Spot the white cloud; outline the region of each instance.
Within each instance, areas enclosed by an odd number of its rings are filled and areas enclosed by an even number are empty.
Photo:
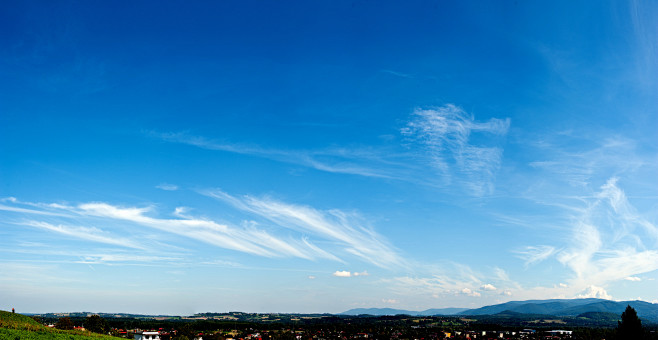
[[[188,213],[190,209],[186,207],[176,207],[174,213],[173,212],[174,216],[175,216],[183,218],[190,218],[190,216],[186,214]]]
[[[399,300],[395,299],[382,299],[382,302],[389,304],[398,304],[399,302]]]
[[[312,275],[309,275],[307,278],[311,280],[317,279],[316,278],[316,276]]]
[[[506,271],[501,268],[497,267],[494,268],[495,277],[497,280],[505,282],[512,282],[512,281],[509,277],[509,276],[506,272]]]
[[[482,296],[481,295],[479,292],[471,290],[472,289],[467,288],[463,288],[460,292],[465,295],[476,297]]]
[[[338,277],[351,277],[366,276],[370,275],[366,272],[368,271],[360,272],[341,271],[337,271],[332,274],[332,275]]]
[[[173,184],[162,183],[158,185],[157,184],[156,188],[167,191],[175,191],[179,189],[179,187],[178,186]]]
[[[490,284],[485,284],[480,287],[481,290],[492,291],[498,290],[497,289],[494,285]]]
[[[159,261],[178,261],[182,259],[175,257],[152,256],[129,254],[122,254],[114,253],[112,254],[97,254],[87,255],[83,256],[81,260],[77,261],[78,263],[91,264],[102,264],[106,263],[127,262],[134,262],[151,263]]]
[[[598,298],[611,300],[612,298],[607,292],[604,288],[592,285],[590,285],[582,292],[578,295],[575,297],[580,298]]]
[[[546,245],[542,245],[538,246],[528,246],[523,250],[516,251],[520,258],[521,258],[525,261],[525,265],[527,266],[543,261],[547,259],[556,253],[556,248]]]
[[[559,287],[562,288],[568,288],[569,286],[567,284],[563,283],[559,283]]]
[[[170,142],[185,144],[205,149],[254,156],[307,167],[326,172],[348,174],[370,177],[393,178],[394,176],[389,170],[391,163],[383,153],[368,148],[360,149],[330,148],[310,151],[306,150],[289,150],[266,148],[251,145],[249,146],[237,143],[221,143],[199,136],[195,136],[184,133],[153,133],[151,135]]]
[[[306,167],[326,172],[398,180],[437,187],[443,187],[453,182],[457,182],[471,194],[481,196],[493,192],[493,182],[500,165],[503,151],[494,137],[506,135],[510,124],[509,119],[500,119],[492,118],[485,122],[476,122],[474,118],[456,105],[448,104],[441,107],[430,109],[417,109],[411,115],[410,121],[400,132],[408,142],[404,145],[393,143],[375,148],[371,147],[350,148],[338,147],[310,150],[287,150],[235,143],[218,142],[201,136],[196,136],[181,132],[167,133],[150,132],[149,135],[166,141],[194,146],[199,148],[259,157]],[[474,145],[471,134],[484,135],[486,142],[482,145]]]
[[[162,219],[145,216],[152,208],[125,208],[117,207],[104,203],[80,204],[79,208],[86,214],[124,220],[187,237],[216,246],[266,257],[291,256],[307,259],[326,258],[340,261],[336,257],[311,244],[308,240],[281,239],[264,230],[258,229],[252,225],[242,228],[220,224],[212,220],[187,217],[179,219]],[[180,215],[180,209],[176,211]]]
[[[60,224],[56,225],[40,221],[27,221],[19,224],[42,229],[72,237],[85,240],[102,243],[124,247],[139,249],[145,249],[144,245],[127,238],[118,237],[107,233],[97,228],[77,226],[69,226]]]
[[[201,262],[201,264],[208,265],[225,267],[234,268],[238,268],[243,267],[245,266],[238,262],[223,260],[211,260],[213,261],[209,261]]]
[[[408,296],[412,296],[442,298],[448,298],[461,295],[467,295],[476,297],[481,295],[477,290],[485,286],[490,289],[493,288],[499,289],[490,284],[485,284],[482,280],[483,275],[474,271],[468,266],[461,264],[449,262],[444,264],[440,267],[434,266],[423,269],[424,270],[430,270],[435,274],[422,277],[414,277],[410,276],[396,277],[392,279],[384,279],[392,291],[399,295]],[[497,281],[500,271],[495,271],[495,276],[489,278]],[[504,283],[515,285],[511,281]]]
[[[337,271],[332,274],[332,275],[338,277],[350,277],[352,276],[351,272],[347,271]]]
[[[579,192],[584,189],[588,190],[594,182],[603,179],[610,174],[621,174],[635,171],[646,164],[646,157],[637,155],[636,144],[633,140],[618,136],[600,136],[586,137],[571,132],[547,137],[534,144],[537,148],[536,154],[544,156],[544,158],[528,164],[538,170],[538,175],[550,180],[551,185],[555,185],[557,190],[564,192],[570,189],[575,189]],[[593,145],[593,147],[583,148],[582,145]],[[573,145],[580,145],[578,149],[574,150]]]
[[[653,249],[658,237],[657,227],[637,214],[622,190],[618,187],[616,178],[611,178],[607,182],[575,219],[571,241],[571,246],[558,254],[558,259],[574,271],[576,276],[573,281],[573,285],[583,287],[587,285],[604,285],[608,282],[617,280],[658,269],[658,251]]]
[[[572,271],[572,276],[565,281],[565,286],[554,287],[563,291],[553,291],[554,294],[596,295],[589,287],[604,287],[611,283],[658,269],[658,227],[638,213],[619,186],[619,180],[613,176],[600,186],[600,190],[590,195],[571,198],[572,202],[554,206],[565,210],[567,216],[563,217],[565,225],[560,227],[571,230],[564,239],[566,244],[560,248],[546,245],[526,248],[522,251],[517,252],[529,265],[553,257]],[[599,296],[609,296],[604,292],[599,292]],[[578,293],[586,289],[590,289],[587,293]]]
[[[0,211],[6,211],[18,213],[33,214],[37,215],[60,216],[66,216],[66,215],[49,211],[41,210],[29,209],[20,207],[12,206],[8,206],[0,204]],[[15,202],[15,198],[14,201],[8,201],[11,202]]]
[[[473,195],[480,196],[493,192],[493,181],[500,166],[503,149],[495,146],[472,145],[470,137],[471,133],[485,133],[496,136],[504,136],[507,132],[510,123],[509,119],[502,120],[494,118],[485,123],[476,122],[473,116],[468,114],[461,108],[450,104],[432,109],[418,109],[414,111],[413,117],[401,131],[410,143],[419,144],[424,148],[419,154],[435,171],[444,185],[448,184],[455,180],[459,180]]]
[[[642,281],[643,280],[639,277],[631,276],[627,277],[625,277],[624,280],[636,282]]]
[[[321,211],[305,206],[293,205],[270,199],[255,199],[247,196],[241,199],[216,191],[208,195],[222,199],[235,207],[275,223],[264,230],[256,221],[237,225],[219,223],[211,219],[195,217],[190,214],[191,208],[177,207],[173,213],[176,218],[159,218],[154,206],[136,207],[115,205],[103,202],[89,202],[76,205],[68,205],[33,203],[21,203],[16,200],[5,199],[6,206],[4,210],[24,214],[49,216],[58,223],[47,222],[34,218],[19,223],[54,232],[73,238],[145,250],[145,243],[126,237],[119,237],[105,230],[120,223],[118,227],[126,232],[132,226],[137,225],[180,236],[218,247],[265,257],[295,257],[309,260],[324,259],[345,263],[338,256],[355,256],[360,259],[384,268],[401,267],[406,263],[385,239],[366,224],[365,220],[355,213],[348,213],[338,210]],[[132,229],[128,233],[142,237],[150,234],[144,229]],[[321,241],[324,245],[320,247],[311,240],[311,236]],[[367,276],[368,272],[354,272],[352,276]],[[290,235],[290,230],[299,232],[299,239]],[[72,221],[81,222],[82,226],[70,226]],[[288,237],[279,236],[282,230],[287,230]],[[92,222],[99,227],[88,227]],[[151,233],[149,237],[160,238]],[[32,207],[28,210],[20,205]]]
[[[403,78],[413,78],[413,76],[408,74],[391,70],[383,69],[379,71],[385,73],[389,74]]]
[[[504,290],[506,291],[502,291],[501,294],[501,295],[506,296],[512,296],[512,292],[509,290]]]
[[[327,211],[318,210],[310,207],[285,203],[268,198],[256,198],[248,196],[238,198],[218,190],[201,192],[204,194],[230,204],[236,208],[255,214],[277,224],[281,227],[311,234],[331,241],[341,245],[344,252],[349,253],[380,267],[389,268],[393,266],[402,266],[406,263],[397,253],[384,237],[365,225],[365,221],[358,215],[354,213],[348,213],[335,209]],[[330,256],[330,252],[325,255]]]
[[[76,206],[36,203],[23,203],[16,201],[4,200],[12,204],[27,205],[36,209],[27,209],[20,207],[8,206],[6,210],[15,212],[58,217],[60,223],[51,223],[34,219],[15,223],[40,228],[75,238],[139,249],[143,249],[144,245],[128,238],[118,237],[98,227],[78,226],[70,226],[71,221],[100,224],[104,226],[116,225],[116,221],[122,221],[121,225],[139,225],[192,239],[215,246],[265,257],[296,257],[306,259],[324,258],[342,262],[337,257],[318,247],[305,238],[295,239],[278,237],[265,230],[257,228],[257,225],[251,224],[239,227],[221,224],[209,219],[190,216],[187,208],[176,208],[174,214],[178,219],[167,219],[152,217],[156,212],[153,207],[123,207],[101,202],[82,203]]]
[[[179,263],[185,260],[179,255],[170,251],[165,255],[157,255],[153,248],[161,245],[157,243],[148,243],[152,247],[144,251],[144,249],[134,248],[125,249],[121,248],[113,248],[103,249],[96,246],[90,247],[81,247],[78,245],[72,248],[63,247],[60,243],[54,244],[26,242],[19,244],[20,248],[14,250],[15,253],[28,254],[33,254],[49,258],[48,263],[60,263],[69,264],[73,263],[92,264],[115,264],[151,266],[174,262]],[[113,243],[106,243],[112,245],[116,245]],[[40,262],[40,260],[36,260],[33,262]]]

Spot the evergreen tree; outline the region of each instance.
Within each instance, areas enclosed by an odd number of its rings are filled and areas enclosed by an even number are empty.
[[[629,304],[626,309],[621,316],[621,321],[618,322],[617,333],[617,340],[639,340],[643,339],[644,331],[642,326],[641,321],[638,317],[636,311]]]

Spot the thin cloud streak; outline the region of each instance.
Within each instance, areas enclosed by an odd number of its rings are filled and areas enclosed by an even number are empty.
[[[455,184],[465,189],[469,195],[480,196],[491,194],[494,190],[495,177],[501,164],[503,152],[497,140],[506,135],[510,124],[510,120],[493,118],[486,122],[477,122],[474,117],[455,105],[449,104],[432,109],[416,109],[405,126],[398,132],[405,141],[404,145],[393,145],[355,149],[343,148],[333,148],[314,150],[286,150],[234,143],[223,143],[181,132],[173,133],[147,132],[150,136],[170,142],[190,145],[205,149],[254,156],[307,167],[321,171],[403,181],[440,188],[444,188]],[[485,135],[485,145],[474,145],[469,137],[473,134]]]
[[[125,247],[145,250],[144,246],[137,243],[132,240],[118,237],[112,235],[108,235],[98,228],[77,226],[69,226],[60,224],[54,225],[46,222],[36,221],[29,221],[17,224],[38,228],[76,238],[90,241]]]
[[[247,195],[241,198],[235,197],[219,190],[208,190],[201,193],[229,204],[238,209],[255,214],[271,221],[282,227],[319,236],[342,245],[345,251],[383,268],[406,266],[405,262],[384,238],[371,229],[364,226],[359,216],[343,212],[339,210],[322,211],[309,207],[285,203],[268,198],[259,199]]]
[[[516,251],[520,258],[524,259],[526,268],[527,266],[543,261],[547,259],[556,253],[556,248],[551,246],[545,245],[538,246],[529,246],[522,250]]]
[[[270,257],[290,256],[310,259],[314,257],[309,250],[298,249],[285,242],[270,235],[263,231],[240,229],[219,224],[213,221],[204,219],[161,219],[149,217],[143,214],[151,209],[140,208],[121,208],[103,203],[80,204],[79,208],[89,215],[105,217],[129,221],[171,233],[187,237],[216,246],[261,256]]]
[[[167,191],[176,191],[180,188],[177,185],[165,183],[162,183],[158,185],[157,184],[156,188]]]
[[[481,123],[475,121],[474,117],[455,105],[450,104],[433,109],[418,109],[413,113],[412,118],[401,131],[402,135],[406,137],[412,146],[419,146],[419,151],[417,157],[424,160],[433,168],[444,183],[449,184],[459,175],[465,176],[461,183],[474,195],[479,196],[492,193],[495,176],[500,166],[503,152],[502,148],[494,146],[478,146],[471,144],[470,137],[472,133],[487,133],[494,136],[506,136],[511,120],[491,119],[487,122]]]
[[[18,262],[57,263],[65,263],[63,264],[92,262],[95,264],[114,264],[129,265],[152,266],[157,262],[180,262],[184,260],[181,256],[171,256],[174,254],[169,253],[165,256],[149,254],[150,249],[144,254],[137,253],[134,249],[126,250],[118,248],[110,248],[103,250],[83,250],[78,247],[74,249],[63,249],[59,246],[47,244],[21,244],[19,248],[7,249],[5,248],[0,250],[6,252],[47,256],[49,260],[22,260]]]
[[[199,136],[194,136],[184,133],[162,133],[150,132],[149,134],[166,141],[190,145],[204,149],[228,152],[259,157],[307,167],[326,172],[357,175],[366,177],[389,178],[396,178],[395,174],[386,172],[385,167],[379,166],[389,162],[382,160],[382,156],[372,151],[362,150],[329,149],[312,151],[298,150],[267,149],[256,146],[250,146],[238,144],[221,143]],[[365,160],[372,162],[375,166],[360,165]]]
[[[61,216],[60,222],[43,221],[33,218],[29,220],[14,223],[57,233],[72,238],[143,250],[147,250],[145,246],[128,238],[115,236],[99,227],[88,227],[92,220],[98,226],[120,221],[133,225],[138,225],[195,240],[218,247],[265,257],[290,257],[311,260],[324,259],[345,263],[337,254],[352,255],[383,267],[404,263],[382,236],[363,226],[357,215],[344,213],[338,210],[323,212],[307,207],[296,206],[270,200],[260,200],[247,197],[242,200],[219,191],[211,191],[204,195],[226,201],[239,210],[248,211],[274,222],[280,227],[314,235],[327,243],[343,245],[339,251],[325,249],[314,244],[309,237],[302,236],[298,239],[282,238],[271,232],[259,228],[256,222],[244,222],[241,227],[220,224],[210,219],[189,216],[187,208],[179,207],[172,213],[179,218],[173,219],[160,218],[149,216],[155,214],[153,207],[124,207],[102,202],[81,203],[76,206],[23,203],[60,210],[50,215]],[[7,211],[25,213],[25,209],[8,206]],[[34,217],[40,215],[41,211],[29,209],[28,213]],[[77,225],[72,225],[71,220],[75,220]]]
[[[68,215],[56,213],[48,211],[37,210],[18,207],[7,206],[5,205],[0,204],[0,210],[5,211],[20,213],[31,214],[41,215],[56,216],[66,216]]]
[[[527,247],[525,251],[519,252],[525,259],[527,264],[533,264],[554,257],[573,272],[573,277],[567,281],[570,292],[582,291],[579,296],[608,296],[603,287],[612,282],[624,280],[639,274],[658,270],[658,251],[655,247],[658,242],[658,228],[638,214],[628,200],[625,194],[618,185],[618,178],[613,177],[600,187],[600,191],[585,201],[586,207],[570,211],[578,211],[572,218],[572,228],[568,244],[565,248],[557,250],[551,246]]]
[[[446,262],[439,266],[432,266],[418,267],[424,274],[416,276],[409,275],[381,280],[396,294],[407,297],[415,297],[424,302],[427,298],[441,299],[441,301],[448,301],[452,299],[457,299],[461,301],[460,297],[480,298],[487,299],[501,295],[510,296],[512,291],[517,291],[521,288],[518,283],[511,280],[505,271],[497,267],[493,268],[490,273],[484,273],[473,270],[469,265],[452,262]]]

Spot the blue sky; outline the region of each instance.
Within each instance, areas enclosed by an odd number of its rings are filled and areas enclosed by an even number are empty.
[[[0,308],[29,312],[75,311],[186,314],[197,312],[338,312],[357,307],[387,307],[417,310],[444,307],[475,307],[512,300],[586,297],[658,301],[658,142],[655,131],[658,126],[658,5],[647,2],[374,2],[317,1],[291,2],[26,2],[6,4],[0,14],[0,265]]]

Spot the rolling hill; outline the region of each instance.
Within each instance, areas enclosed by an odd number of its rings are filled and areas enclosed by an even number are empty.
[[[468,309],[463,308],[448,308],[430,309],[423,311],[412,311],[399,309],[385,308],[359,308],[355,309],[352,309],[339,314],[340,315],[371,315],[375,316],[394,315],[426,316],[441,315],[453,315]]]
[[[366,308],[352,309],[340,314],[345,315],[359,315],[363,314],[374,315],[393,315],[404,314],[414,316],[446,315],[472,316],[504,314],[533,315],[576,316],[593,312],[620,315],[628,305],[634,308],[641,319],[653,323],[658,323],[658,304],[641,301],[615,301],[591,298],[585,299],[562,299],[515,301],[473,309],[447,308],[441,309],[429,309],[425,311],[414,311],[386,308]]]
[[[69,331],[50,328],[44,326],[27,316],[0,310],[0,339],[19,339],[42,340],[115,340],[119,338],[83,331]]]

